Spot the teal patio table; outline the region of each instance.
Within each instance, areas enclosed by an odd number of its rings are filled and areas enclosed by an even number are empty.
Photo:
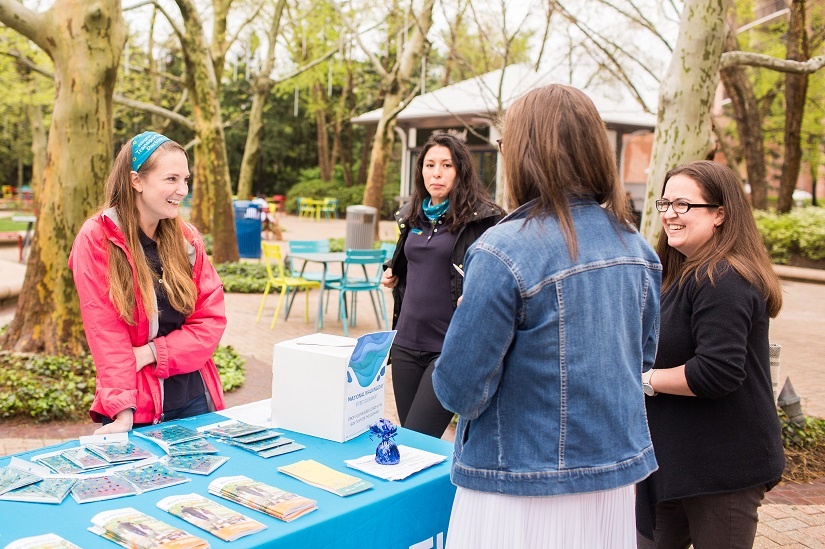
[[[208,541],[211,547],[239,549],[259,547],[305,549],[386,549],[442,549],[444,545],[455,489],[448,479],[453,445],[441,440],[400,428],[396,442],[449,457],[446,461],[399,481],[386,481],[347,467],[343,461],[374,453],[378,440],[370,440],[367,433],[345,443],[338,443],[279,429],[286,436],[305,446],[303,450],[266,459],[241,449],[210,439],[228,461],[208,476],[189,474],[190,482],[133,496],[81,504],[69,496],[59,505],[0,501],[0,548],[19,538],[54,533],[85,549],[112,549],[118,545],[88,531],[92,517],[101,511],[131,507]],[[241,475],[317,500],[317,510],[288,523],[208,493],[208,484],[217,477]],[[157,507],[156,503],[164,497],[195,492],[265,524],[265,530],[230,542],[226,542]],[[279,472],[277,467],[311,458],[336,470],[356,476],[373,484],[369,490],[344,498],[312,486]],[[228,419],[217,412],[164,424],[179,424],[193,429]],[[162,449],[143,438],[130,435],[130,441],[158,456],[165,455]],[[78,446],[76,441],[15,455],[22,459],[50,451]],[[8,464],[10,456],[0,458],[0,467]]]

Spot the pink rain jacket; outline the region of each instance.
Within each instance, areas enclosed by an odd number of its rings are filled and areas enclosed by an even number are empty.
[[[198,293],[194,311],[185,321],[182,327],[163,337],[155,337],[158,324],[157,314],[149,318],[142,305],[132,256],[128,249],[114,209],[108,209],[85,222],[74,242],[69,261],[80,300],[82,318],[87,339],[96,367],[96,384],[95,397],[90,413],[92,420],[98,422],[128,408],[134,408],[134,423],[159,423],[163,409],[163,380],[173,375],[199,371],[203,379],[210,410],[220,410],[225,408],[220,379],[212,356],[226,327],[223,288],[220,278],[206,256],[202,240],[194,227],[184,223],[184,233],[189,243],[189,254],[193,277]],[[133,327],[121,319],[109,297],[108,256],[108,241],[123,249],[132,267],[135,286],[137,323]],[[147,344],[151,339],[155,344],[158,363],[143,368],[136,373],[136,363],[132,348]]]

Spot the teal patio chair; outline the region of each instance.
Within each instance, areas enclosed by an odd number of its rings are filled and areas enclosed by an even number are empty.
[[[344,334],[348,336],[348,325],[356,326],[356,297],[358,292],[369,292],[378,325],[381,326],[383,320],[384,329],[389,330],[389,325],[384,297],[381,287],[381,278],[383,274],[383,264],[386,258],[386,250],[347,250],[342,279],[337,282],[328,282],[326,288],[339,291],[339,314],[343,321]],[[351,293],[351,315],[348,319],[346,303],[346,294]],[[375,273],[371,275],[368,267],[375,267]],[[363,272],[363,276],[356,272],[359,265]]]
[[[323,199],[323,203],[320,207],[320,213],[323,214],[324,218],[328,220],[332,218],[338,219],[338,198],[333,198],[327,197]]]

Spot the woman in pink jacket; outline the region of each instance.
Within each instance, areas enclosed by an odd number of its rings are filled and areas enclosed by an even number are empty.
[[[90,414],[93,420],[104,424],[95,434],[130,431],[133,427],[200,414],[225,408],[220,380],[212,357],[226,326],[222,283],[205,254],[203,242],[195,228],[178,219],[180,205],[188,190],[189,171],[187,155],[180,145],[159,134],[147,131],[133,138],[120,150],[106,184],[106,207],[84,223],[75,240],[69,262],[79,296],[85,332],[96,367],[96,392]]]

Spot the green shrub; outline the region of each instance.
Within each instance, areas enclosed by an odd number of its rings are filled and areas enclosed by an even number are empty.
[[[297,213],[297,197],[305,197],[320,199],[326,197],[338,199],[338,210],[340,218],[344,216],[348,205],[362,205],[365,188],[364,184],[346,187],[340,166],[336,166],[332,180],[328,182],[321,180],[318,168],[302,169],[300,181],[287,192],[287,199],[286,206],[288,212]],[[379,214],[381,219],[391,219],[397,205],[396,197],[399,192],[399,183],[397,179],[387,179],[382,195],[382,202]]]
[[[95,383],[95,369],[91,354],[86,354],[79,357],[13,354],[5,352],[0,354],[0,418],[27,418],[43,422],[53,420],[82,420],[88,418],[88,411],[94,399]],[[224,391],[229,392],[241,386],[245,380],[244,360],[230,347],[220,345],[213,355],[221,378]]]
[[[234,293],[263,293],[268,279],[266,268],[264,263],[244,262],[237,262],[233,263],[224,263],[215,265],[216,269],[223,283],[225,292]]]
[[[223,392],[231,392],[242,386],[245,381],[245,360],[230,346],[218,346],[213,355],[214,360],[221,379]]]
[[[825,259],[825,209],[814,207],[797,208],[786,214],[779,214],[767,211],[755,211],[754,214],[759,231],[774,262],[781,264],[788,263],[792,256],[796,255],[814,261]]]

